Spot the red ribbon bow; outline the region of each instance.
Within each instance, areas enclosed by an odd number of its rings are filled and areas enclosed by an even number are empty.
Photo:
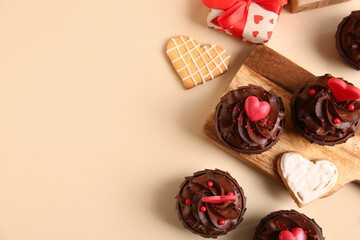
[[[216,9],[220,9],[226,11],[218,17],[218,22],[220,26],[223,30],[230,30],[233,36],[242,39],[243,30],[244,30],[250,5],[252,2],[256,3],[260,6],[266,10],[271,11],[277,13],[281,10],[282,6],[287,4],[287,0],[203,0],[204,5],[209,8]]]

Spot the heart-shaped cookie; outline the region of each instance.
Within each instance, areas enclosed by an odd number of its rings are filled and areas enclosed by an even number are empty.
[[[298,153],[294,152],[288,152],[283,154],[279,157],[277,165],[278,171],[285,184],[298,206],[301,207],[323,196],[335,186],[338,178],[338,171],[336,166],[331,162],[323,160],[310,161]]]
[[[262,101],[260,102],[258,98],[254,96],[249,96],[251,97],[246,98],[244,105],[244,109],[246,114],[251,121],[258,121],[264,118],[269,114],[270,110],[270,104],[267,102],[266,101]]]
[[[345,101],[356,100],[360,99],[360,89],[354,86],[348,85],[342,80],[340,79],[334,78],[330,78],[328,82],[328,85],[334,96],[337,101]]]
[[[167,54],[179,76],[181,78],[186,89],[190,89],[199,84],[204,83],[216,77],[225,72],[228,68],[230,60],[230,55],[228,55],[224,49],[217,45],[212,44],[201,46],[197,41],[190,37],[186,36],[179,36],[171,39],[167,45]]]

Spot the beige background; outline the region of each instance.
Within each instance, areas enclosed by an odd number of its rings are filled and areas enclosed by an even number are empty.
[[[244,188],[248,201],[244,222],[237,229],[220,239],[252,240],[253,232],[260,219],[271,211],[282,209],[298,209],[288,193],[281,185],[268,179],[206,140],[202,133],[202,126],[208,114],[215,106],[220,96],[252,48],[241,41],[207,28],[205,24],[207,10],[199,0],[139,0],[135,1],[97,0],[0,0],[0,236],[0,240],[157,239],[202,239],[183,229],[174,209],[174,198],[184,177],[204,168],[218,168],[229,171]],[[317,75],[329,72],[360,85],[360,73],[346,66],[335,51],[333,36],[341,19],[359,6],[360,0],[291,15],[285,8],[268,45]],[[207,84],[185,91],[166,57],[165,46],[170,37],[185,33],[204,43],[218,43],[232,55],[230,71]],[[360,225],[360,185],[349,184],[336,194],[305,207],[301,211],[314,218],[323,228],[327,240],[352,240],[357,238]]]

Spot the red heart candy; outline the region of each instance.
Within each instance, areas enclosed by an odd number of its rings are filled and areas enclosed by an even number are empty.
[[[254,20],[255,24],[259,24],[261,20],[262,21],[263,20],[263,16],[259,15],[254,15]]]
[[[260,33],[258,31],[254,31],[252,32],[254,37],[258,37],[256,36]]]
[[[245,112],[248,117],[251,121],[258,121],[266,117],[270,111],[270,105],[268,102],[264,101],[262,101],[260,102],[258,98],[254,96],[249,96],[245,101],[244,106]]]
[[[340,79],[334,78],[330,78],[328,82],[328,85],[334,96],[337,101],[345,101],[356,100],[360,99],[360,89],[354,86],[348,85],[343,81]]]
[[[237,197],[234,195],[226,195],[222,196],[217,196],[203,197],[202,200],[204,202],[212,203],[216,204],[225,202],[230,201],[235,201]]]
[[[279,235],[279,240],[306,240],[306,235],[302,228],[294,228],[290,231],[286,230],[281,231]]]

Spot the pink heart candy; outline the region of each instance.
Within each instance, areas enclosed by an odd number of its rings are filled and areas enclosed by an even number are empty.
[[[306,240],[306,235],[302,228],[294,228],[290,231],[286,230],[281,231],[279,235],[279,240]]]
[[[270,105],[268,102],[264,101],[262,101],[260,102],[258,98],[254,96],[249,96],[245,101],[244,107],[245,111],[246,114],[251,121],[258,121],[266,117],[270,111]]]
[[[203,197],[202,200],[204,202],[212,203],[217,204],[229,201],[234,201],[238,198],[234,195],[225,195],[223,196],[217,196]]]

